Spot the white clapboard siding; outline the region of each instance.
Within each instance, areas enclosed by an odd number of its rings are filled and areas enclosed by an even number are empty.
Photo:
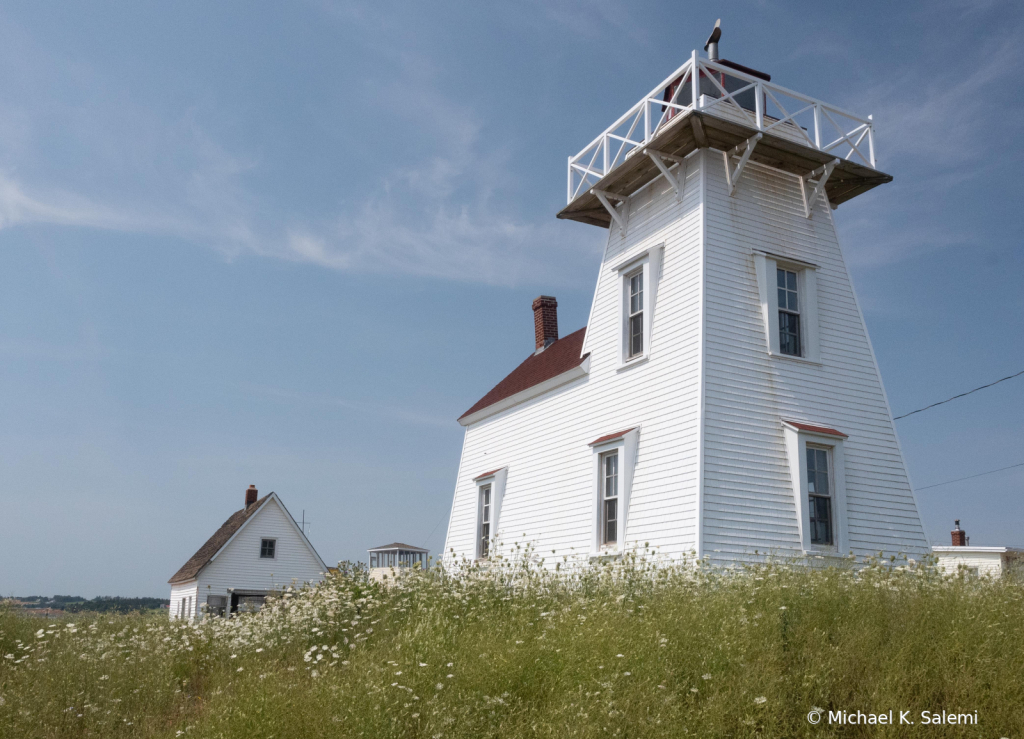
[[[701,269],[700,173],[691,157],[681,204],[664,178],[631,199],[630,227],[625,239],[613,228],[600,270],[584,352],[591,352],[590,375],[467,427],[445,552],[448,559],[475,556],[477,521],[477,487],[472,478],[491,469],[509,467],[496,533],[506,551],[516,543],[531,544],[549,563],[590,553],[596,499],[593,487],[594,452],[587,444],[604,435],[641,425],[638,451],[624,541],[627,547],[648,542],[664,555],[676,557],[695,549],[698,475],[698,450]],[[621,278],[615,267],[634,254],[664,244],[664,258],[651,331],[649,362],[619,371]]]
[[[169,616],[172,620],[180,618],[190,619],[195,617],[197,610],[197,584],[195,580],[184,583],[173,585],[171,591]]]
[[[797,177],[749,162],[732,197],[727,192],[722,152],[701,149],[688,157],[682,203],[662,177],[629,198],[626,236],[613,223],[599,273],[584,348],[590,355],[590,374],[467,427],[445,549],[448,560],[475,557],[479,492],[473,478],[489,470],[508,467],[504,499],[495,529],[504,550],[515,543],[532,545],[549,563],[590,554],[597,503],[591,440],[639,425],[638,451],[624,539],[626,546],[648,544],[672,559],[693,552],[724,565],[765,555],[803,556],[782,419],[791,419],[836,428],[849,436],[844,442],[848,545],[858,556],[882,552],[924,556],[927,545],[877,368],[826,201],[820,197],[806,219]],[[816,265],[820,364],[770,357],[755,270],[754,248]],[[652,325],[649,361],[626,369],[619,366],[622,319],[620,264],[656,245],[664,245],[664,260]]]
[[[319,582],[323,577],[323,568],[298,531],[288,512],[283,508],[275,496],[263,504],[235,536],[199,574],[197,578],[199,600],[204,604],[208,595],[228,596],[228,589],[266,591],[277,590],[292,584]],[[266,538],[276,539],[275,558],[263,560],[260,555],[261,541]]]
[[[838,429],[850,437],[844,442],[849,546],[857,555],[900,552],[922,557],[927,545],[868,338],[843,258],[830,210],[822,197],[814,205],[813,218],[805,218],[798,178],[755,164],[748,164],[734,195],[729,197],[720,155],[710,151],[706,185],[706,282],[704,548],[715,560],[747,559],[755,550],[783,555],[801,554],[794,496],[780,418],[803,420]],[[821,365],[768,356],[752,248],[817,265],[817,293]]]
[[[977,547],[958,547],[936,547],[934,553],[937,559],[937,566],[947,574],[956,575],[962,567],[968,574],[982,576],[999,577],[1017,570],[1024,561],[1024,552],[1018,549],[1009,549],[1002,547],[981,548]]]

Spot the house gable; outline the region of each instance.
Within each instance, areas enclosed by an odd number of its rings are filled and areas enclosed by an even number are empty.
[[[198,575],[200,598],[207,594],[221,594],[230,589],[244,589],[266,591],[278,589],[294,582],[307,582],[320,580],[327,567],[303,534],[277,496],[272,494],[256,515],[251,516],[216,554]],[[273,539],[275,543],[274,558],[264,558],[260,556],[263,539]]]

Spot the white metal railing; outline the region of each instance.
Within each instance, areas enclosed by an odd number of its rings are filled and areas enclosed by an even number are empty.
[[[695,108],[748,125],[763,133],[772,133],[829,154],[850,147],[841,158],[858,161],[875,169],[873,122],[871,116],[865,118],[716,62],[699,58],[695,50],[688,61],[669,76],[580,152],[568,160],[568,203],[572,201],[636,152],[641,150],[678,115]]]

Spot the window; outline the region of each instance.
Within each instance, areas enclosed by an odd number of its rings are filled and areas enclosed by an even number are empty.
[[[797,283],[797,273],[786,269],[777,268],[777,292],[780,339],[780,352],[792,356],[801,356],[800,335],[800,320]]]
[[[841,555],[848,552],[849,543],[846,498],[844,442],[848,437],[838,430],[810,422],[782,420],[782,425],[792,483],[794,510],[797,525],[798,547],[805,554]]]
[[[627,355],[629,359],[644,354],[644,288],[643,269],[628,277],[629,285],[628,329],[627,344],[628,348]]]
[[[618,512],[619,490],[618,451],[601,454],[602,494],[602,512],[601,516],[602,524],[602,544],[606,546],[616,544],[618,540]]]
[[[621,293],[621,352],[619,356],[620,368],[642,364],[650,355],[652,343],[652,328],[655,316],[657,294],[664,258],[664,245],[657,245],[639,253],[633,253],[614,268],[619,280]]]
[[[475,533],[474,553],[477,559],[487,559],[492,552],[492,548],[498,545],[500,541],[501,512],[508,474],[508,467],[497,468],[472,478],[477,501],[476,514],[472,529]]]
[[[603,435],[589,444],[592,453],[593,485],[592,532],[591,557],[614,557],[622,552],[626,544],[632,482],[637,459],[640,427],[636,426],[625,430]]]
[[[271,559],[275,559],[276,539],[261,539],[260,558]]]
[[[830,449],[808,445],[806,449],[807,467],[807,483],[809,500],[811,544],[830,546],[833,544],[832,501],[830,477]]]
[[[206,603],[206,612],[208,616],[215,617],[223,617],[227,609],[227,596],[208,595]]]
[[[817,266],[788,257],[782,257],[763,252],[755,251],[753,255],[767,347],[770,356],[820,363],[820,352],[818,332],[818,309]]]
[[[487,558],[489,551],[489,545],[491,533],[491,516],[492,504],[491,493],[492,489],[490,483],[479,487],[480,495],[480,525],[479,558]]]

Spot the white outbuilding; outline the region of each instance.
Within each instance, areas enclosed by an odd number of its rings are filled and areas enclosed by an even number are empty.
[[[169,581],[171,588],[170,619],[192,619],[206,614],[223,616],[242,611],[258,610],[267,595],[293,584],[320,582],[329,569],[275,492],[260,498],[256,487],[251,485],[246,491],[244,508],[233,513]]]
[[[965,531],[960,526],[960,520],[955,520],[955,527],[951,532],[952,546],[933,546],[932,550],[938,567],[949,574],[956,574],[962,571],[968,575],[976,577],[1001,577],[1013,574],[1024,575],[1024,548],[1001,546],[971,546]]]
[[[696,52],[568,162],[568,203],[557,217],[608,229],[586,327],[560,337],[555,298],[543,295],[533,302],[535,346],[530,356],[459,418],[466,431],[444,552],[446,560],[484,560],[518,543],[531,545],[549,563],[578,558],[608,558],[645,545],[671,559],[693,554],[723,565],[769,556],[802,558],[901,553],[921,559],[929,550],[875,358],[839,241],[833,209],[892,178],[877,168],[874,121],[780,86],[767,74],[718,57],[716,37],[703,58]],[[490,338],[464,350],[487,352]]]

